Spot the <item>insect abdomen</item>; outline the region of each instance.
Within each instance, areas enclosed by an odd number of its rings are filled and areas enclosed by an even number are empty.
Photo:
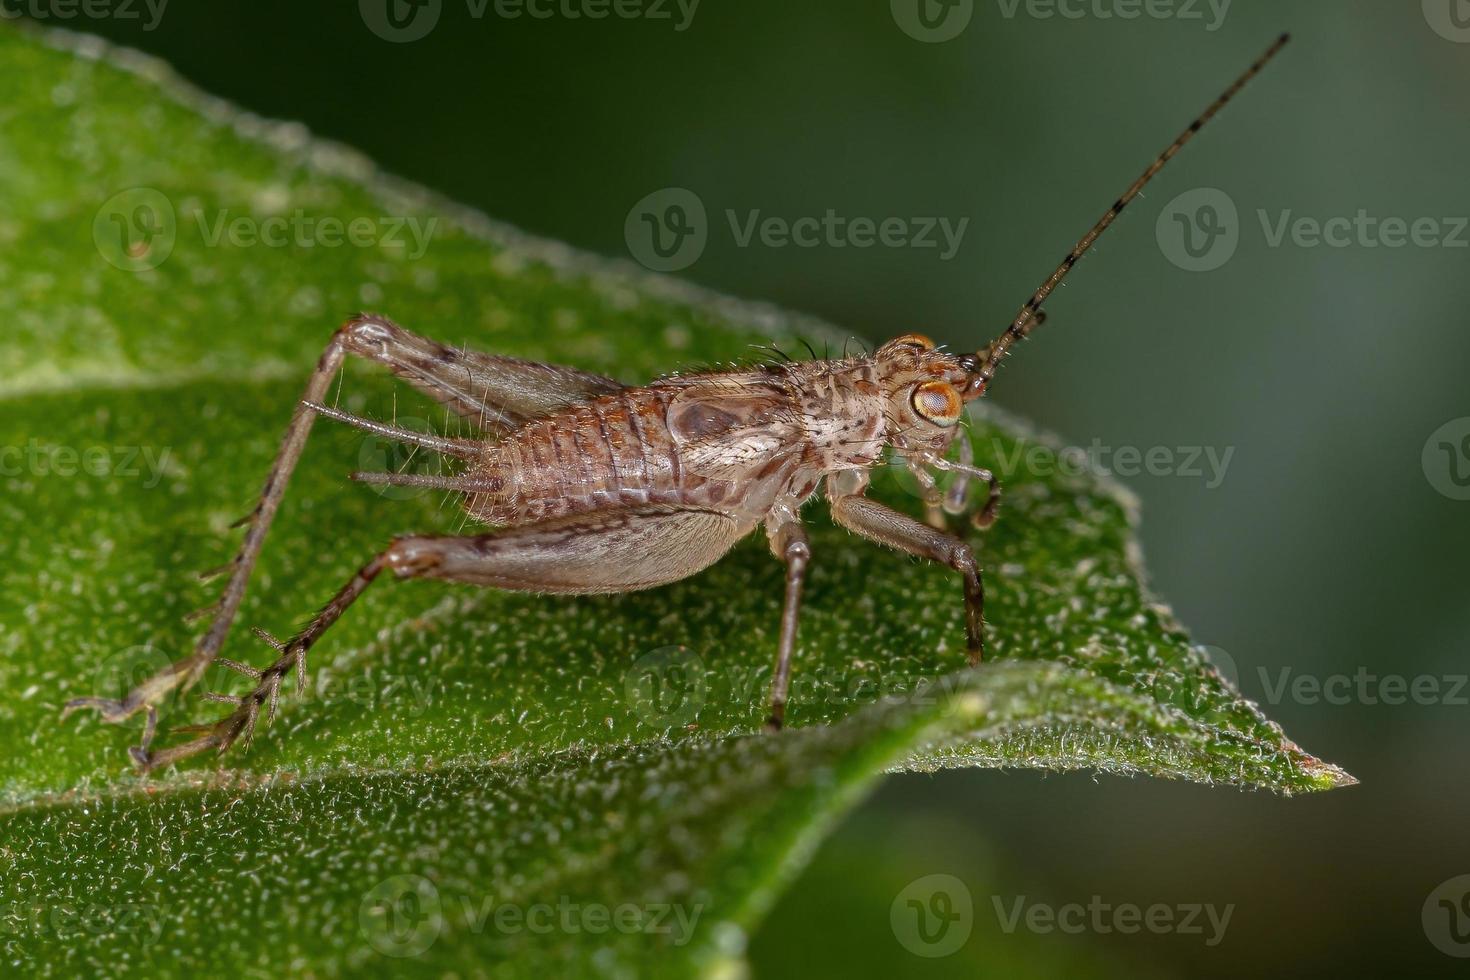
[[[639,388],[597,398],[525,424],[501,442],[494,443],[477,473],[478,481],[493,488],[475,495],[470,506],[475,515],[496,524],[516,524],[587,511],[613,504],[677,503],[681,484],[677,450],[665,420],[667,395],[652,389]]]

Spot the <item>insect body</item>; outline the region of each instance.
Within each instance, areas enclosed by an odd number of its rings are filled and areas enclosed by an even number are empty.
[[[122,699],[77,698],[66,711],[89,706],[114,723],[144,711],[147,724],[132,759],[144,771],[251,737],[262,709],[273,716],[282,683],[293,670],[304,687],[305,654],[379,575],[436,578],[510,590],[570,594],[616,593],[654,587],[690,577],[718,560],[739,540],[761,529],[787,572],[768,727],[779,728],[783,721],[802,590],[811,550],[799,516],[803,505],[821,493],[837,523],[877,543],[948,566],[962,578],[969,661],[979,664],[984,646],[981,572],[970,544],[946,528],[946,515],[963,514],[971,481],[985,482],[989,492],[970,521],[982,529],[994,519],[999,491],[992,473],[973,464],[968,439],[955,440],[966,403],[984,394],[1002,357],[1044,320],[1041,305],[1084,253],[1160,168],[1288,41],[1284,35],[1144,172],[1025,303],[1010,326],[984,350],[971,354],[947,353],[919,334],[904,335],[861,357],[775,364],[748,371],[671,376],[637,388],[582,371],[449,347],[406,331],[379,315],[354,316],[335,334],[316,366],[246,530],[209,628],[191,653],[144,682]],[[301,631],[284,643],[263,634],[279,655],[262,669],[218,658],[274,514],[317,414],[463,461],[459,473],[443,476],[385,473],[353,474],[358,481],[435,487],[460,493],[467,513],[489,527],[477,535],[397,537],[360,569]],[[483,431],[484,438],[450,438],[414,432],[343,413],[322,403],[331,382],[349,354],[379,362]],[[215,660],[255,680],[245,695],[208,695],[234,706],[228,717],[194,728],[190,742],[153,750],[158,704],[170,691],[190,687]],[[866,497],[870,471],[890,451],[902,459],[925,493],[927,524]],[[956,476],[948,492],[938,489],[938,472]]]

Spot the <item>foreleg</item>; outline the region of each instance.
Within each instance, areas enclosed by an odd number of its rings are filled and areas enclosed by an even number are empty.
[[[868,498],[855,494],[835,497],[831,502],[831,513],[837,523],[871,540],[906,553],[941,563],[960,573],[963,577],[967,636],[970,664],[979,664],[983,655],[983,613],[984,595],[979,566],[969,545],[959,538],[926,525]]]

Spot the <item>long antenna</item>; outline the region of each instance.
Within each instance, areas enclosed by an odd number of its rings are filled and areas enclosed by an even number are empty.
[[[1262,55],[1159,155],[1068,254],[1057,269],[1032,295],[1022,307],[1011,325],[983,351],[973,356],[974,374],[965,393],[966,401],[983,394],[999,363],[1016,341],[1023,339],[1046,318],[1041,306],[1098,238],[1162,168],[1270,62],[1290,40],[1290,34],[1282,34]]]

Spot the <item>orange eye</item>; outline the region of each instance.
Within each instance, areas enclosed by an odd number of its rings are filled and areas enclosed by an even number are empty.
[[[924,335],[916,333],[910,333],[899,337],[889,343],[893,345],[911,345],[916,346],[924,350],[932,350],[935,346],[934,342],[928,337]]]
[[[950,426],[958,422],[963,410],[963,402],[959,393],[951,384],[941,381],[929,381],[921,384],[916,387],[911,398],[913,408],[921,417],[939,426]]]

